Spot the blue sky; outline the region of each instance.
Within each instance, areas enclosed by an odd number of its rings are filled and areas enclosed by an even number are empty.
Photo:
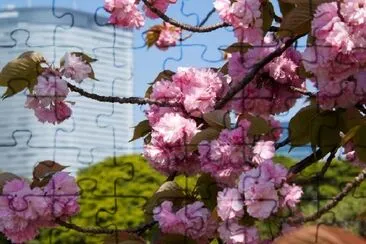
[[[235,40],[230,30],[224,29],[219,30],[212,33],[200,34],[195,34],[189,39],[176,47],[171,48],[167,51],[161,51],[154,48],[147,49],[142,38],[142,31],[153,25],[162,21],[153,21],[147,20],[145,27],[140,30],[134,32],[134,96],[143,96],[147,87],[147,83],[153,81],[158,73],[164,69],[176,70],[177,67],[182,66],[211,67],[218,67],[223,64],[222,57],[222,53],[217,49],[221,46],[231,45]],[[212,4],[213,0],[179,0],[177,4],[171,6],[168,11],[168,15],[180,21],[194,25],[198,23],[212,8]],[[103,6],[103,0],[5,0],[0,1],[0,7],[4,7],[8,5],[13,5],[16,7],[27,7],[30,3],[33,7],[40,6],[48,6],[76,8],[83,11],[93,12],[99,7]],[[285,122],[303,105],[301,100],[290,112],[277,118]],[[144,117],[142,112],[143,108],[135,105],[135,122],[142,121]],[[216,14],[206,24],[217,23],[219,20]],[[277,13],[278,7],[274,6]]]

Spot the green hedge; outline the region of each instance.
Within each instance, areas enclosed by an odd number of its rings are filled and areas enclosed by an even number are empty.
[[[95,226],[125,228],[135,227],[143,223],[144,219],[142,208],[147,198],[151,196],[164,181],[166,177],[153,170],[142,157],[135,155],[117,157],[115,161],[111,158],[80,171],[77,178],[82,191],[80,202],[81,208],[80,214],[71,220],[75,223],[82,226]],[[324,180],[305,184],[303,200],[301,206],[306,215],[316,211],[319,198],[321,206],[326,203],[325,199],[329,199],[336,194],[345,183],[353,178],[360,170],[344,162],[335,160],[326,174]],[[360,188],[354,193],[354,197],[347,197],[329,214],[324,215],[320,221],[344,227],[362,235],[366,235],[365,222],[357,219],[358,215],[366,210],[366,200],[361,196],[366,194],[366,184],[362,184]],[[42,230],[39,238],[31,244],[46,243],[58,244],[69,243],[101,243],[106,235],[86,235],[60,227],[52,230]],[[312,176],[321,169],[324,163],[320,162],[305,170],[299,178],[303,180]],[[296,162],[286,157],[278,156],[275,161],[289,167]],[[187,185],[191,188],[194,184],[196,178],[190,179],[187,184],[184,177],[178,177],[178,183],[182,186]]]

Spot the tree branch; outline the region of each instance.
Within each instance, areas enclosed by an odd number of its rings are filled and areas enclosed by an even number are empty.
[[[198,26],[198,27],[202,27],[208,20],[212,15],[214,12],[215,14],[215,8],[213,8],[210,12],[209,11],[203,20],[202,20]],[[189,35],[185,37],[180,39],[180,41],[184,41],[190,38],[191,36],[192,38],[193,33],[189,34]]]
[[[289,224],[299,224],[305,222],[314,221],[320,218],[320,217],[331,209],[335,207],[348,193],[359,186],[365,178],[366,174],[366,169],[364,169],[361,173],[345,186],[342,191],[338,194],[330,201],[316,212],[309,216],[303,217],[302,216],[290,218],[288,221]]]
[[[301,88],[296,87],[292,86],[290,86],[289,89],[293,91],[309,97],[316,97],[316,94]]]
[[[123,229],[125,230],[119,229],[110,229],[106,228],[90,227],[82,227],[72,223],[69,223],[59,219],[56,219],[56,223],[63,227],[77,231],[82,233],[103,234],[113,234],[119,232],[124,232],[133,233],[139,235],[141,235],[146,231],[154,226],[157,222],[155,221],[145,224],[135,229]]]
[[[210,32],[217,29],[230,26],[229,25],[229,24],[223,22],[219,23],[209,26],[193,26],[188,24],[182,23],[179,22],[169,17],[156,8],[147,0],[142,0],[145,5],[154,13],[159,16],[162,20],[182,29],[185,30],[193,32],[198,32],[202,33],[206,32]]]
[[[320,149],[313,153],[311,154],[302,160],[291,167],[290,168],[288,172],[288,179],[290,179],[294,177],[297,174],[309,166],[316,162],[324,156]]]
[[[275,149],[277,150],[282,147],[286,145],[290,142],[290,138],[288,136],[287,138],[280,142],[275,144]]]
[[[216,109],[220,109],[224,107],[227,102],[228,102],[241,90],[251,81],[253,80],[256,75],[261,69],[275,58],[281,56],[283,52],[284,52],[295,42],[300,38],[304,35],[302,35],[288,40],[284,43],[282,45],[269,55],[254,65],[253,67],[243,80],[231,87],[224,97],[216,103],[215,108]]]
[[[181,106],[177,103],[163,102],[145,98],[135,97],[121,97],[103,96],[91,93],[88,92],[84,90],[69,83],[68,82],[68,86],[70,90],[76,92],[85,97],[102,102],[116,103],[125,104],[135,104],[142,105],[146,104],[153,105],[153,104],[165,107],[170,107]]]

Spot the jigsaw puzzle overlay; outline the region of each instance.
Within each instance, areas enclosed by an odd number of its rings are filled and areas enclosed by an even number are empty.
[[[365,221],[364,146],[364,100],[366,27],[364,23],[366,2],[362,0],[326,3],[322,1],[264,1],[194,0],[91,1],[87,3],[80,1],[45,0],[39,5],[17,0],[15,8],[6,2],[0,12],[0,68],[30,51],[42,54],[52,72],[37,74],[51,83],[51,77],[63,77],[68,85],[64,89],[56,84],[54,96],[41,94],[40,84],[18,92],[16,84],[20,78],[1,84],[5,99],[1,100],[0,171],[14,173],[1,175],[0,231],[6,235],[0,243],[19,243],[33,239],[30,243],[122,243],[127,240],[136,243],[189,243],[300,243],[302,237],[311,242],[324,243],[327,238],[354,238],[352,243],[364,243],[362,239],[326,226],[340,227],[360,236],[366,236]],[[37,99],[38,106],[66,106],[62,111],[69,114],[63,118],[56,112],[53,122],[31,105],[30,97]],[[305,222],[315,227],[303,235],[295,233]],[[78,70],[66,69],[77,63],[85,72],[79,81]],[[26,222],[15,222],[7,212]],[[25,89],[32,85],[31,79],[25,79]],[[0,81],[5,82],[4,69]],[[33,181],[21,181],[20,176]],[[164,24],[159,15],[166,16]],[[261,61],[272,58],[261,66]],[[36,57],[28,53],[25,58]],[[55,224],[59,227],[45,229]]]

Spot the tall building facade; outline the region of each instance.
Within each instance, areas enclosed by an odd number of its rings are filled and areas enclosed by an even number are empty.
[[[104,103],[85,98],[76,93],[71,93],[66,100],[75,103],[72,107],[73,113],[72,117],[59,125],[45,124],[38,121],[31,110],[23,107],[27,95],[23,92],[0,102],[0,171],[7,171],[26,176],[30,176],[34,165],[38,162],[44,160],[53,160],[69,166],[69,171],[75,173],[77,169],[87,166],[108,157],[129,153],[133,152],[133,144],[128,142],[132,135],[133,117],[133,109],[132,105]],[[69,9],[58,8],[54,10],[49,8],[22,8],[0,11],[0,68],[23,52],[32,50],[42,53],[46,58],[48,62],[57,66],[61,57],[67,52],[83,52],[97,59],[93,66],[98,81],[87,79],[79,86],[86,91],[106,96],[133,96],[132,72],[133,66],[133,57],[132,48],[133,36],[131,31],[115,28],[107,23],[107,19],[95,13],[87,13]]]

